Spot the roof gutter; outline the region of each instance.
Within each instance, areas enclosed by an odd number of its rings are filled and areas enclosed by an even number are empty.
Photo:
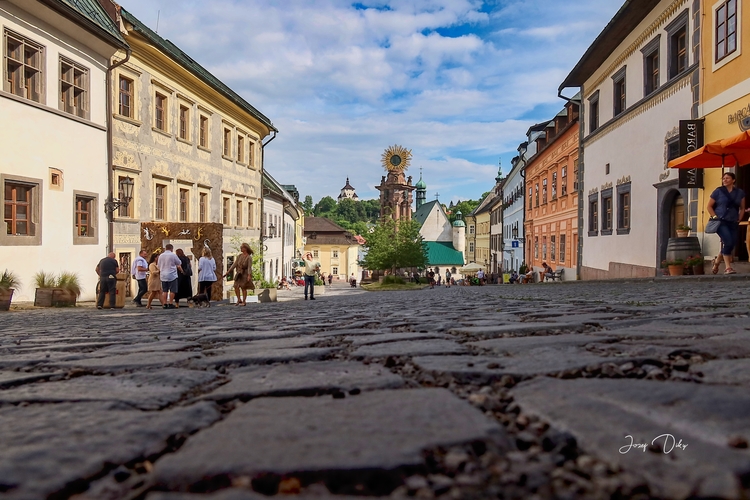
[[[116,62],[108,67],[106,73],[106,84],[107,88],[106,93],[107,100],[106,107],[107,147],[108,197],[111,202],[113,198],[114,186],[113,142],[112,124],[113,122],[113,103],[114,93],[112,87],[112,78],[113,70],[124,64],[130,59],[132,52],[131,48],[127,45],[125,58]],[[114,252],[114,211],[107,213],[108,221],[108,243],[107,248],[108,252]]]
[[[261,142],[261,181],[260,186],[261,190],[260,197],[261,229],[260,236],[261,243],[260,247],[261,257],[261,262],[263,258],[264,246],[262,243],[265,232],[264,218],[265,216],[264,207],[263,184],[263,180],[265,169],[265,147],[277,137],[277,129],[271,129],[273,135],[267,142]]]

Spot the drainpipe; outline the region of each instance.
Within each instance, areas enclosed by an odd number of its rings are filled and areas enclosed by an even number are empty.
[[[580,88],[581,101],[579,105],[579,146],[578,169],[577,179],[578,185],[578,231],[579,235],[577,249],[577,268],[576,272],[577,280],[581,280],[583,244],[585,228],[584,227],[584,202],[583,191],[584,153],[583,142],[585,130],[584,117],[584,113],[585,107],[583,102],[584,90],[583,85]],[[562,87],[558,92],[559,97],[569,102],[573,100],[562,95]]]
[[[106,93],[107,97],[106,108],[107,147],[108,199],[113,199],[114,183],[113,146],[112,124],[113,122],[113,110],[112,110],[114,94],[112,88],[112,74],[114,69],[124,64],[131,58],[132,51],[129,46],[126,50],[125,58],[109,66],[106,72],[106,82],[107,88]],[[108,241],[107,252],[114,252],[113,232],[114,228],[114,211],[107,213],[108,221]]]
[[[267,141],[265,143],[261,142],[261,182],[260,186],[261,190],[260,208],[261,214],[261,235],[260,242],[261,240],[260,248],[261,258],[261,262],[264,262],[264,248],[262,236],[266,235],[265,234],[264,217],[264,205],[263,186],[263,182],[265,158],[265,147],[276,138],[277,134],[277,130],[273,130],[273,136]]]

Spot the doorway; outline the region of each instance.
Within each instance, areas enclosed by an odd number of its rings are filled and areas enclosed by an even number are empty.
[[[670,210],[670,216],[669,237],[676,237],[676,232],[677,226],[686,224],[685,211],[685,204],[683,196],[678,191],[672,202]]]
[[[746,207],[750,207],[750,202],[747,196],[750,191],[750,169],[748,165],[735,168],[735,173],[737,177],[736,182],[736,186],[745,192],[746,196]],[[738,242],[735,251],[736,259],[740,261],[749,261],[748,248],[746,243],[748,234],[748,225],[740,225],[739,229]]]

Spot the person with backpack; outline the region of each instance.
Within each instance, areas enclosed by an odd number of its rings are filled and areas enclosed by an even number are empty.
[[[745,211],[745,194],[743,190],[735,187],[736,175],[732,172],[725,172],[722,177],[722,186],[714,190],[707,205],[711,220],[719,220],[720,223],[716,232],[720,237],[722,245],[720,253],[713,261],[712,270],[713,275],[718,273],[722,258],[725,264],[724,274],[737,274],[732,267],[732,255],[738,239],[739,222],[743,218]]]

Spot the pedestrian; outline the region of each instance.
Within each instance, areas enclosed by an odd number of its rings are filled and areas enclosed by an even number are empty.
[[[116,293],[117,275],[119,271],[119,265],[115,257],[115,252],[110,252],[106,257],[100,260],[95,269],[99,277],[100,288],[97,303],[97,309],[102,309],[105,296],[109,292],[109,309],[114,309],[116,304]]]
[[[509,279],[509,283],[512,284],[518,283],[519,281],[519,274],[514,270],[513,270],[510,275]]]
[[[149,271],[148,282],[148,286],[147,309],[152,309],[151,304],[154,298],[157,298],[163,307],[164,304],[162,297],[162,289],[159,269],[157,265],[159,254],[155,252],[150,256],[148,267]]]
[[[310,300],[315,300],[314,291],[315,277],[320,268],[320,263],[314,260],[311,252],[307,252],[305,255],[303,260],[305,265],[304,274],[305,285],[304,286],[304,296],[305,300],[308,300],[308,287],[309,289],[309,296]],[[331,282],[329,274],[329,283]]]
[[[206,294],[210,303],[212,285],[217,279],[215,272],[216,270],[216,263],[213,257],[210,248],[204,247],[201,258],[199,259],[198,266],[199,273],[198,278],[199,294],[206,293]]]
[[[179,309],[179,300],[184,298],[184,300],[193,296],[192,285],[192,267],[189,259],[181,248],[178,248],[175,252],[179,259],[180,259],[182,271],[178,275],[178,291],[175,297],[175,307]]]
[[[485,274],[483,269],[479,269],[479,270],[477,273],[477,277],[479,281],[479,284],[480,286],[484,285]]]
[[[147,252],[145,249],[141,249],[138,256],[134,261],[131,270],[131,274],[138,284],[138,292],[136,296],[133,300],[134,304],[139,307],[143,307],[142,300],[143,296],[147,293],[148,287],[147,279],[148,263],[146,260]]]
[[[160,279],[162,287],[162,303],[164,309],[175,309],[174,298],[178,291],[178,272],[182,272],[181,262],[178,256],[173,253],[173,244],[167,244],[163,253],[158,258],[157,263],[160,273]]]
[[[446,274],[445,283],[446,288],[450,288],[451,284],[452,272],[451,274],[450,270],[446,270]]]
[[[739,224],[744,215],[746,203],[744,190],[735,187],[736,175],[732,172],[725,172],[722,177],[722,186],[714,190],[707,205],[711,220],[719,220],[720,224],[717,233],[721,240],[722,245],[720,253],[713,261],[712,270],[713,275],[718,273],[720,264],[723,258],[725,265],[724,274],[737,274],[732,267],[732,254],[737,243]]]
[[[328,283],[330,287],[332,284],[333,276],[334,275],[330,274],[328,276]]]
[[[253,251],[248,244],[243,242],[240,247],[241,252],[235,259],[232,265],[222,277],[226,277],[232,270],[237,270],[234,279],[234,288],[237,299],[236,306],[246,306],[246,301],[248,288],[254,291],[255,287],[253,280],[252,271],[252,261]],[[242,292],[242,300],[240,300],[240,292]]]
[[[431,290],[432,289],[434,289],[435,281],[435,272],[431,269],[430,269],[427,274]]]
[[[437,271],[436,276],[436,284],[437,286],[441,286],[442,280],[442,276],[439,271],[438,273]]]

